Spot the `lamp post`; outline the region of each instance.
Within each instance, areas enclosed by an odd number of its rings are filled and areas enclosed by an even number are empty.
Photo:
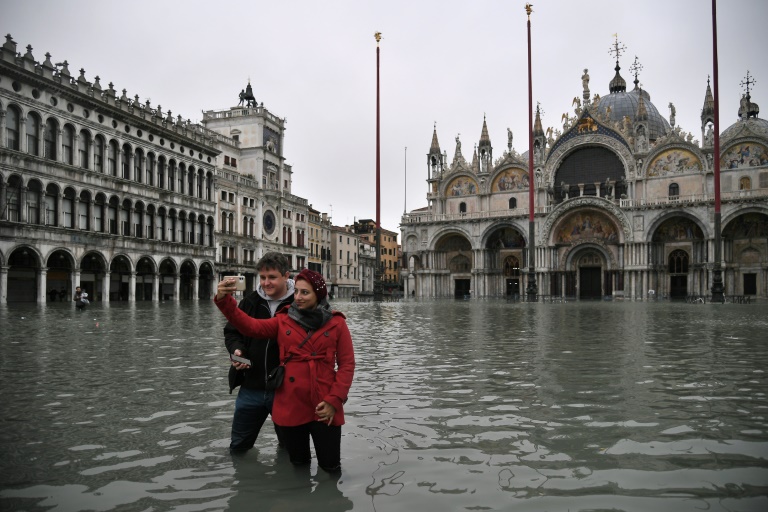
[[[719,89],[717,43],[716,0],[712,0],[713,53],[713,81],[714,119],[714,187],[715,201],[714,224],[715,237],[713,279],[711,291],[712,295],[712,302],[724,302],[724,288],[722,275],[721,224],[720,168],[719,111]]]
[[[381,278],[382,271],[381,256],[381,236],[380,213],[380,82],[379,78],[380,58],[380,50],[379,43],[381,39],[381,32],[375,32],[374,36],[377,44],[376,51],[376,227],[375,231],[376,243],[376,262],[374,270],[374,301],[381,301],[383,297]]]
[[[528,3],[524,6],[527,14],[527,38],[528,60],[528,132],[529,139],[528,158],[529,194],[529,224],[528,277],[526,291],[528,301],[536,301],[537,297],[537,287],[535,271],[535,232],[534,209],[534,178],[533,123],[532,98],[531,57],[531,27],[530,16],[532,12],[532,4]]]

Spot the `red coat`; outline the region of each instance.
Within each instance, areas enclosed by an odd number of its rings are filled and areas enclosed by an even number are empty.
[[[220,301],[213,300],[229,322],[245,335],[257,338],[277,338],[280,351],[280,360],[285,361],[289,354],[293,355],[287,364],[283,384],[276,390],[272,413],[274,423],[281,426],[296,426],[319,420],[314,409],[323,400],[336,409],[332,425],[344,425],[343,404],[346,400],[353,378],[355,363],[352,339],[343,314],[337,311],[333,312],[332,318],[313,334],[300,350],[298,346],[306,337],[307,331],[287,315],[288,307],[283,308],[273,318],[262,320],[252,318],[238,308],[236,300],[229,295]]]

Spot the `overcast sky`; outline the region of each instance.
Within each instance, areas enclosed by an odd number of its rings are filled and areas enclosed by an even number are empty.
[[[514,147],[520,154],[528,148],[526,18],[523,0],[358,0],[206,1],[0,0],[0,30],[12,35],[22,53],[29,43],[38,62],[50,51],[53,63],[68,60],[71,74],[84,67],[89,82],[98,74],[104,87],[112,81],[116,88],[198,122],[202,111],[236,106],[239,92],[250,78],[256,99],[272,113],[288,120],[283,154],[293,167],[293,193],[308,199],[315,209],[333,214],[334,225],[351,224],[355,218],[375,218],[375,126],[376,31],[381,31],[381,111],[382,227],[397,231],[402,213],[426,205],[426,158],[435,122],[441,147],[453,159],[456,135],[461,134],[462,151],[469,161],[486,117],[496,159],[507,149],[507,126],[514,132]],[[639,80],[662,115],[669,117],[668,103],[675,103],[677,124],[701,140],[700,117],[708,75],[713,74],[711,4],[709,0],[534,0],[532,20],[533,99],[544,109],[543,125],[562,129],[561,116],[566,111],[573,115],[572,98],[581,97],[583,68],[589,68],[591,93],[606,96],[616,60],[609,52],[616,34],[627,50],[620,59],[621,74],[632,89],[631,65],[636,55],[643,67]],[[757,81],[751,97],[768,117],[767,0],[721,0],[718,4],[718,41],[721,131],[735,121],[747,69]]]

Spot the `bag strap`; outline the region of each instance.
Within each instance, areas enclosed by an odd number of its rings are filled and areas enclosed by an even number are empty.
[[[297,348],[301,348],[311,337],[313,335],[314,331],[310,330],[307,335],[305,339],[301,342]],[[291,359],[293,354],[289,354],[285,361],[283,363],[282,361],[282,366],[285,366],[287,362]]]

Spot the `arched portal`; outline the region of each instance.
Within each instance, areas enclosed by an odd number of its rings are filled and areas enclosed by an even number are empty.
[[[436,268],[448,271],[448,275],[442,275],[438,278],[437,287],[440,291],[438,296],[452,296],[456,298],[462,298],[470,296],[472,292],[472,280],[473,256],[470,241],[462,235],[453,233],[445,235],[436,242],[434,258]]]
[[[576,296],[581,300],[600,300],[603,296],[612,294],[611,282],[607,271],[608,265],[604,253],[596,247],[586,245],[573,252],[570,259],[569,270],[565,275],[566,296]]]
[[[153,261],[148,257],[143,257],[137,262],[136,277],[136,282],[135,301],[151,301],[153,297],[155,270]]]
[[[185,300],[189,300],[194,298],[194,285],[193,281],[196,271],[194,264],[188,260],[182,263],[179,274],[180,284],[180,299]]]
[[[159,267],[160,283],[160,298],[163,300],[173,300],[176,296],[176,288],[177,266],[171,259],[167,258],[161,262]]]
[[[102,256],[96,252],[90,252],[85,255],[81,261],[80,265],[81,269],[80,280],[81,285],[84,285],[90,295],[91,302],[96,301],[101,301],[105,300],[104,293],[104,289],[106,273],[106,265]]]
[[[73,265],[72,259],[70,254],[63,250],[57,250],[50,254],[47,261],[46,288],[49,302],[72,297],[74,291],[71,289]],[[82,275],[81,281],[77,284],[82,285]],[[92,290],[92,287],[87,290]],[[63,294],[60,292],[64,290]]]
[[[125,301],[129,300],[129,292],[131,268],[129,260],[124,256],[120,255],[113,260],[110,266],[110,292],[109,301]]]
[[[198,299],[208,300],[212,298],[212,294],[214,279],[214,274],[213,269],[210,263],[204,263],[200,265],[199,278]]]
[[[738,216],[728,223],[723,230],[723,261],[727,269],[724,278],[727,294],[754,296],[766,296],[766,265],[768,261],[768,214],[753,211]]]
[[[36,252],[30,248],[26,247],[19,247],[12,252],[8,260],[9,268],[7,282],[7,302],[33,302],[38,300],[38,278],[40,266],[40,260]]]

